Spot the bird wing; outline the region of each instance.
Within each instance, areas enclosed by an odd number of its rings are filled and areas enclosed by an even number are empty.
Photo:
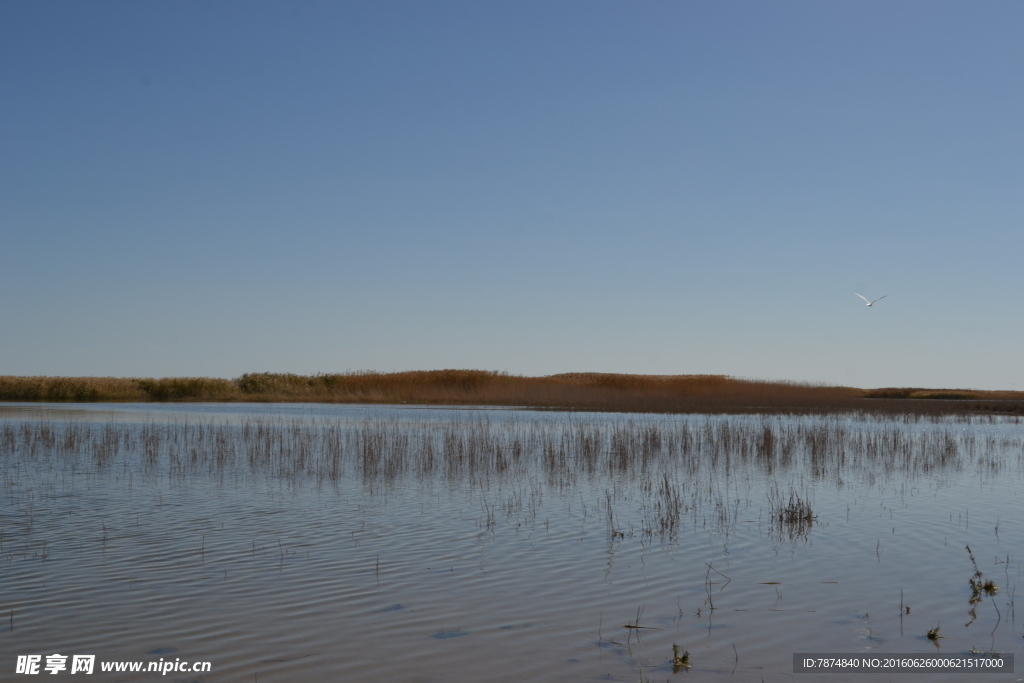
[[[868,299],[858,293],[855,293],[856,297],[857,296],[866,302],[870,303]]]
[[[872,303],[874,303],[878,301],[887,297],[887,295],[883,295],[883,296],[878,298],[871,302]]]

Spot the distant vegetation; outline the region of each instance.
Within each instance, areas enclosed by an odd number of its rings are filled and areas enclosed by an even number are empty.
[[[730,413],[775,412],[816,413],[858,410],[877,412],[954,413],[979,411],[1024,414],[1024,392],[1002,392],[895,388],[871,390],[797,383],[744,380],[717,375],[636,375],[601,373],[570,373],[539,377],[529,377],[477,370],[442,370],[387,373],[368,372],[304,375],[253,372],[234,379],[194,378],[21,377],[0,375],[0,402],[225,402],[311,402],[336,403],[500,405],[604,411],[684,413]]]

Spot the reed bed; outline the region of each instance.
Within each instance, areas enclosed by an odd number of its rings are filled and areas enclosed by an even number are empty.
[[[1015,418],[993,418],[876,420],[826,417],[781,417],[769,416],[555,419],[542,420],[474,416],[446,419],[373,418],[341,420],[247,418],[236,422],[114,422],[7,420],[0,423],[0,469],[7,484],[18,479],[27,465],[75,477],[113,472],[126,481],[212,479],[251,482],[273,480],[292,486],[358,483],[385,493],[406,479],[422,481],[427,478],[482,494],[482,517],[490,527],[497,511],[532,518],[546,489],[564,492],[582,484],[605,491],[603,506],[611,539],[633,533],[673,540],[687,521],[721,530],[731,528],[741,511],[750,507],[749,493],[769,481],[766,520],[780,540],[806,537],[814,523],[810,491],[819,481],[835,485],[857,478],[873,486],[890,480],[911,481],[918,475],[941,476],[973,467],[981,477],[999,475],[1001,467],[1024,462],[1024,437]],[[641,520],[635,528],[621,529],[614,508],[626,501]],[[993,424],[994,430],[964,430],[967,421]]]
[[[251,373],[234,379],[198,378],[0,377],[0,401],[35,402],[122,402],[169,401],[308,402],[386,404],[490,405],[617,412],[751,414],[825,414],[858,411],[880,414],[964,414],[981,412],[1024,415],[1024,392],[991,392],[948,390],[900,389],[863,390],[845,387],[745,380],[716,375],[637,375],[598,373],[572,373],[538,377],[529,377],[477,370],[440,370],[390,373],[360,372],[306,376],[275,373]]]
[[[1024,457],[1024,434],[1012,428],[998,437],[965,430],[955,421],[918,420],[910,430],[905,422],[821,418],[735,417],[570,419],[560,420],[499,419],[474,416],[439,420],[394,418],[345,420],[247,418],[239,422],[109,422],[26,420],[8,419],[0,423],[0,462],[54,457],[72,463],[102,467],[119,458],[130,465],[211,472],[241,467],[285,477],[306,476],[331,479],[354,475],[387,480],[409,475],[488,476],[539,471],[559,479],[592,475],[611,476],[668,472],[689,475],[712,470],[727,473],[754,465],[765,472],[797,468],[818,479],[868,467],[872,472],[909,474],[957,470],[971,463],[990,469],[1003,460],[1008,449]],[[988,424],[1020,424],[1016,418],[987,418]]]

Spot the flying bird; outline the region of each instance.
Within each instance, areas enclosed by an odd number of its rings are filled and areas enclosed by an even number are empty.
[[[868,308],[878,301],[882,299],[886,298],[887,294],[874,300],[869,300],[865,297],[857,293],[854,294],[859,297],[865,301]]]

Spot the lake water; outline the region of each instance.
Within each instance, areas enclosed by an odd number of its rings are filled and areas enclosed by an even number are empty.
[[[0,681],[15,681],[18,655],[93,654],[99,680],[144,680],[161,675],[101,672],[101,661],[211,662],[210,672],[171,671],[161,678],[182,681],[702,681],[865,680],[861,674],[793,674],[793,653],[1020,653],[1024,640],[1013,602],[1024,555],[1020,489],[1024,451],[1024,425],[1014,418],[659,416],[525,411],[312,405],[97,405],[0,406]],[[1023,680],[1023,674],[923,674],[918,680]],[[688,667],[673,666],[673,644],[689,654]],[[909,675],[877,674],[871,680],[905,680]]]

